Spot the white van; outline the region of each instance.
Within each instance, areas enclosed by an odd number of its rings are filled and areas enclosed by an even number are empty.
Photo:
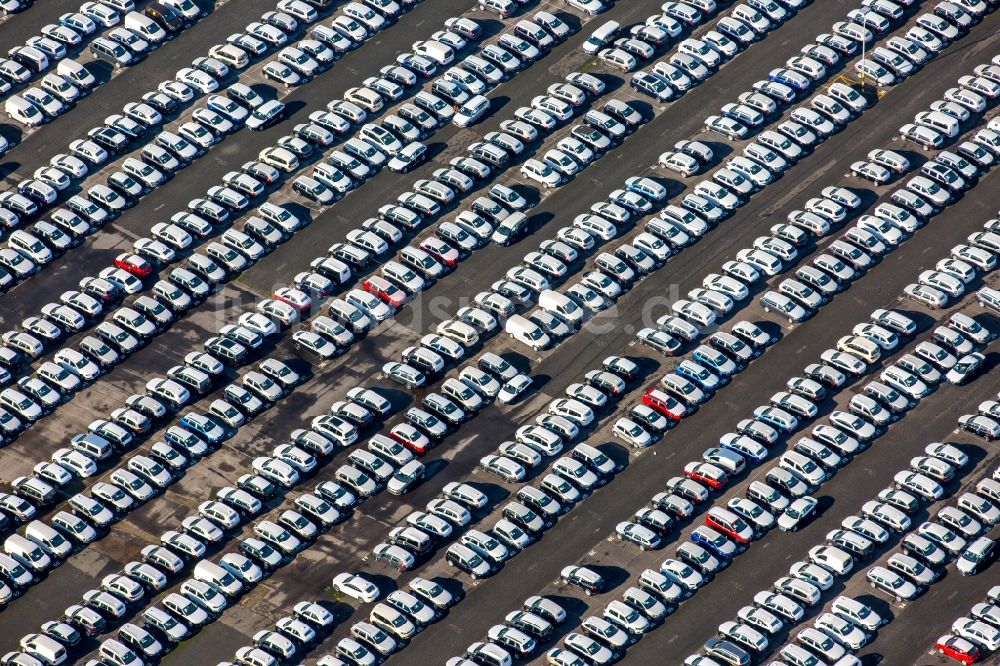
[[[21,649],[40,659],[45,663],[51,666],[57,666],[65,662],[67,655],[65,647],[57,641],[47,635],[34,633],[26,636],[20,641]]]
[[[454,60],[455,54],[452,48],[436,40],[427,40],[414,43],[413,47],[413,51],[418,55],[429,58],[434,61],[443,66],[449,65]]]
[[[47,524],[37,520],[33,520],[27,525],[25,531],[25,536],[31,541],[38,545],[47,553],[53,557],[59,559],[63,559],[71,553],[72,549],[72,544],[68,541],[57,531]]]
[[[33,104],[19,95],[13,95],[6,100],[4,108],[6,114],[14,120],[22,125],[29,127],[39,126],[45,122],[45,115]]]
[[[72,83],[83,90],[88,90],[96,85],[96,78],[88,70],[85,66],[73,60],[67,58],[60,61],[56,68],[56,73],[61,76],[67,79]]]
[[[3,548],[4,552],[30,570],[42,574],[52,567],[52,560],[37,544],[18,534],[12,534],[4,541]]]
[[[549,336],[535,323],[520,315],[513,315],[505,322],[505,330],[510,337],[526,345],[536,351],[547,348],[551,343]]]
[[[207,560],[202,560],[195,565],[193,572],[193,577],[197,580],[213,585],[223,592],[226,596],[231,598],[239,594],[243,588],[243,584],[237,579],[226,569],[215,563]]]
[[[153,44],[157,45],[165,41],[168,37],[166,31],[155,21],[151,18],[142,14],[135,12],[128,12],[124,19],[124,27],[137,33],[142,37]]]
[[[951,138],[956,137],[960,131],[960,124],[958,120],[939,111],[919,112],[915,117],[915,122],[920,125],[936,130]]]
[[[582,47],[583,51],[589,54],[593,55],[608,44],[617,34],[621,27],[620,23],[611,19],[595,30],[585,42]]]
[[[810,550],[810,561],[832,571],[833,573],[841,576],[845,576],[852,570],[854,563],[852,556],[848,553],[834,546],[826,545],[817,546]]]
[[[29,63],[29,67],[34,70],[36,74],[48,69],[50,62],[45,53],[32,46],[16,47],[16,53],[23,65],[25,60]]]
[[[552,290],[546,289],[539,294],[538,305],[544,309],[549,311],[573,327],[577,327],[582,323],[584,315],[583,309],[575,302],[567,296],[563,294]]]

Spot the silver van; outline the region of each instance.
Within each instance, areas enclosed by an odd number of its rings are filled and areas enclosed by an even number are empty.
[[[982,307],[990,309],[1000,313],[1000,291],[987,287],[983,287],[977,291],[976,296],[977,301]]]
[[[141,659],[128,647],[116,639],[112,638],[103,639],[99,651],[100,657],[106,662],[118,666],[137,666],[143,663]]]
[[[106,439],[98,435],[88,433],[79,435],[73,437],[70,443],[70,447],[74,450],[80,452],[96,461],[104,460],[110,456],[114,450],[113,445]]]

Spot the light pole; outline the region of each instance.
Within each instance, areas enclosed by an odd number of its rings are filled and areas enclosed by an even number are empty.
[[[862,41],[862,60],[864,60],[866,56],[866,48],[867,40],[863,38]],[[862,89],[864,89],[864,85],[865,69],[862,67],[860,70],[860,81]]]

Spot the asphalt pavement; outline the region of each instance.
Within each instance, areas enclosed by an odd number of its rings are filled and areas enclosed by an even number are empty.
[[[996,51],[998,18],[995,13],[955,46],[897,88],[721,225],[622,298],[601,332],[586,328],[557,349],[535,357],[502,338],[487,342],[489,350],[506,353],[535,376],[537,393],[517,408],[489,407],[428,459],[433,478],[405,498],[376,497],[171,656],[163,663],[211,663],[226,658],[301,599],[320,598],[338,613],[340,637],[360,612],[334,598],[326,589],[333,572],[360,567],[374,568],[387,590],[407,578],[360,561],[400,518],[436,495],[446,482],[470,477],[497,502],[513,489],[475,472],[477,460],[535,414],[542,405],[610,353],[642,356],[650,378],[670,363],[633,346],[635,330],[662,312],[663,299],[700,285],[702,278],[825,185],[844,183],[845,166],[876,146],[892,145],[897,128],[953,84],[956,77]],[[18,638],[74,603],[99,575],[118,569],[169,524],[173,525],[262,454],[357,383],[381,386],[399,406],[417,398],[376,377],[382,363],[457,309],[457,300],[487,288],[531,246],[549,236],[630,174],[649,171],[657,156],[679,139],[698,135],[703,118],[795,52],[813,36],[814,26],[828,26],[849,8],[848,2],[818,1],[665,110],[624,144],[544,199],[531,213],[537,231],[511,249],[485,248],[433,287],[433,295],[451,299],[447,306],[423,296],[394,322],[317,372],[312,381],[251,425],[159,499],[134,512],[105,539],[76,556],[1,614],[0,650],[12,649]],[[654,450],[635,455],[610,442],[606,427],[592,436],[629,465],[610,486],[593,494],[495,577],[465,587],[469,598],[412,642],[396,663],[434,663],[460,652],[529,595],[550,587],[560,568],[570,562],[607,558],[617,581],[634,555],[605,540],[616,524],[662,488],[662,484],[800,369],[874,308],[894,305],[903,286],[997,210],[1000,195],[995,172],[804,325],[783,329],[781,341]],[[966,389],[944,387],[829,483],[828,510],[800,535],[770,534],[629,653],[629,662],[646,663],[689,654],[759,588],[756,582],[776,578],[832,525],[880,487],[926,440],[948,438],[956,417],[996,392],[1000,379],[994,372]],[[46,457],[64,437],[104,414],[232,317],[237,303],[247,303],[303,268],[308,258],[443,162],[474,136],[448,126],[433,137],[447,149],[412,176],[381,175],[333,207],[224,291],[5,450],[15,469]],[[79,249],[3,298],[0,322],[7,328],[98,267],[188,197],[255,154],[309,113],[391,60],[410,41],[396,36],[435,29],[457,9],[429,0],[325,74],[288,97],[298,108],[284,124],[260,134],[241,132],[184,171]],[[121,104],[121,95],[151,88],[188,57],[225,38],[240,14],[260,13],[267,4],[227,3],[146,62],[115,77],[72,112],[14,148],[3,160],[24,174]],[[873,649],[887,663],[917,663],[928,642],[922,627],[945,627],[972,602],[982,578],[953,581],[951,575],[885,630]],[[493,129],[512,110],[579,65],[579,34],[499,91],[493,116],[474,129],[477,135]],[[622,2],[613,16],[635,21],[651,8]],[[568,599],[574,615],[598,608],[607,598]],[[37,16],[38,6],[0,25],[0,43],[8,36],[12,22]],[[872,202],[886,192],[853,180]],[[767,319],[755,305],[737,318]],[[449,574],[436,559],[423,575]],[[168,52],[179,64],[153,72]],[[312,658],[330,651],[332,640],[311,651]],[[711,137],[712,146],[724,154],[732,147]],[[315,480],[326,479],[339,463],[335,459]],[[285,343],[273,352],[281,359],[292,355]]]

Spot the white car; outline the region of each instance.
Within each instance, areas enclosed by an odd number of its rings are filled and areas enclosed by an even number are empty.
[[[353,574],[345,572],[337,575],[332,582],[332,587],[335,592],[346,595],[360,602],[366,603],[370,603],[378,599],[380,595],[378,587],[358,574]]]
[[[521,175],[528,179],[536,182],[545,188],[555,188],[563,182],[563,176],[546,161],[531,159],[524,162],[520,168]]]

